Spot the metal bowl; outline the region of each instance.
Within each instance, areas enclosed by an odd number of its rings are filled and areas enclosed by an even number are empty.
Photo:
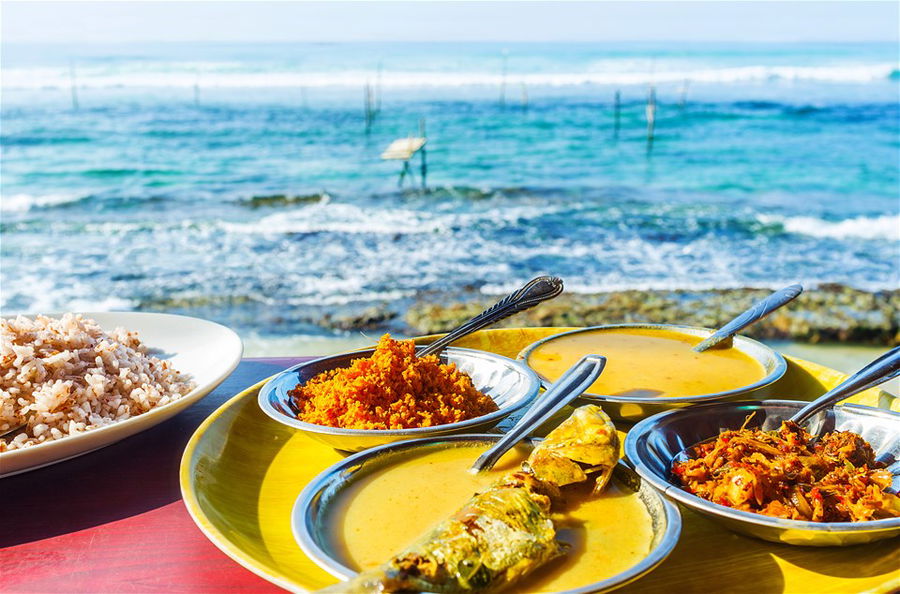
[[[582,400],[602,403],[604,409],[612,418],[635,422],[660,412],[705,402],[742,397],[753,391],[771,384],[779,379],[786,371],[787,365],[782,355],[765,345],[752,339],[737,335],[733,339],[733,348],[757,361],[764,368],[766,375],[756,382],[727,391],[698,395],[675,397],[620,396],[604,395],[585,392],[582,396]],[[518,354],[517,359],[528,364],[528,358],[535,349],[549,342],[574,334],[592,331],[614,331],[622,329],[649,329],[674,331],[704,339],[715,331],[711,329],[691,326],[658,324],[618,324],[582,328],[549,336],[530,344]],[[545,388],[554,381],[538,373],[542,384]]]
[[[721,523],[732,530],[774,542],[812,546],[841,546],[865,543],[900,535],[900,517],[864,522],[813,522],[783,519],[738,510],[702,499],[682,489],[671,473],[672,462],[684,449],[729,430],[739,429],[749,414],[756,412],[748,426],[773,430],[808,403],[788,400],[769,400],[732,403],[714,403],[658,414],[635,425],[627,434],[624,446],[625,453],[639,475],[670,498]],[[900,414],[871,407],[847,404],[834,407],[813,419],[815,433],[837,430],[851,431],[860,435],[872,445],[878,461],[887,465],[893,477],[892,490],[900,490]]]
[[[262,410],[274,420],[305,432],[310,436],[339,450],[354,452],[384,444],[409,439],[483,431],[492,427],[506,417],[527,405],[540,391],[540,383],[536,374],[523,364],[496,354],[468,349],[448,347],[438,356],[443,363],[455,363],[458,369],[470,376],[475,387],[493,399],[498,406],[498,410],[470,420],[430,427],[393,430],[363,430],[332,427],[313,424],[298,420],[293,412],[288,391],[325,371],[349,366],[354,360],[371,356],[374,351],[370,349],[326,357],[299,364],[276,375],[259,391],[258,403]]]
[[[343,580],[353,577],[358,572],[345,565],[345,557],[333,545],[329,537],[335,526],[329,509],[344,489],[353,485],[355,481],[417,454],[425,454],[430,450],[473,445],[487,447],[498,439],[498,435],[458,435],[454,436],[412,440],[371,449],[349,457],[327,469],[310,482],[297,498],[292,511],[292,527],[295,539],[306,555],[327,572]],[[677,507],[669,502],[623,463],[619,462],[613,476],[622,485],[638,494],[651,516],[653,534],[649,552],[641,561],[624,571],[611,577],[567,592],[568,594],[610,591],[636,580],[658,566],[670,553],[678,541],[681,529],[681,517]]]

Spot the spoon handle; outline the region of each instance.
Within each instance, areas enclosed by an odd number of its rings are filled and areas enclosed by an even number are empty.
[[[493,446],[481,455],[470,468],[470,472],[475,473],[492,468],[505,453],[567,404],[580,395],[599,377],[606,363],[606,358],[599,355],[589,354],[584,356],[570,368],[545,392],[536,400],[521,419]]]
[[[692,349],[697,352],[702,352],[712,347],[759,320],[796,298],[804,290],[800,284],[793,284],[771,294],[726,324],[720,329],[698,344]]]
[[[530,308],[541,302],[558,296],[563,290],[563,282],[559,277],[541,276],[532,280],[488,309],[434,342],[426,346],[417,353],[421,356],[438,353],[450,344],[460,338],[483,328],[509,316]]]
[[[900,376],[900,347],[895,347],[867,365],[834,388],[810,403],[792,416],[789,420],[801,424],[818,412],[861,391],[878,385],[896,377]]]

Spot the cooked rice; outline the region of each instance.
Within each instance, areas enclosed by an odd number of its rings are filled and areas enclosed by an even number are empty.
[[[195,385],[188,375],[173,369],[169,363],[150,355],[135,333],[119,328],[108,334],[93,320],[69,313],[57,320],[42,315],[32,319],[21,316],[0,321],[0,434],[24,423],[22,430],[0,438],[0,452],[23,448],[73,435],[130,418],[177,399],[191,391]]]

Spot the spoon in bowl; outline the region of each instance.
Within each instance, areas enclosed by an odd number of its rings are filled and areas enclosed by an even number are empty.
[[[556,297],[564,290],[563,282],[559,277],[541,276],[533,279],[516,291],[507,296],[488,309],[477,315],[450,332],[426,346],[417,352],[418,356],[437,354],[450,344],[463,337],[495,323],[505,318],[530,308],[542,302]]]
[[[900,347],[896,347],[882,355],[821,396],[812,401],[786,420],[802,425],[809,421],[813,416],[837,403],[865,390],[876,386],[900,376]],[[720,436],[716,435],[683,449],[673,457],[673,462],[683,462],[689,460],[691,452],[698,446],[704,443],[715,441]],[[809,431],[815,438],[821,431],[821,424]]]
[[[519,421],[494,445],[482,454],[468,470],[474,474],[491,469],[502,456],[519,442],[548,420],[567,404],[583,393],[600,375],[606,363],[606,357],[594,354],[589,354],[582,357],[576,364],[571,367],[541,395],[535,401]]]
[[[788,419],[801,425],[819,412],[845,399],[862,391],[881,384],[900,375],[900,347],[894,347],[852,375],[837,386],[811,402]]]
[[[717,331],[692,348],[698,353],[707,350],[729,338],[744,328],[760,320],[772,312],[796,298],[804,290],[800,284],[794,284],[774,292],[739,315],[723,326]]]
[[[10,427],[10,428],[4,430],[0,430],[0,437],[13,436],[11,435],[25,427],[25,423],[21,423]]]

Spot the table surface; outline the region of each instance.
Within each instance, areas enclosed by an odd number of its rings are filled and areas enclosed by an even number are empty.
[[[275,359],[246,359],[217,389],[187,410],[148,430],[90,454],[44,468],[0,480],[2,515],[0,534],[0,572],[3,592],[215,592],[283,592],[237,564],[212,544],[194,524],[182,502],[178,478],[181,455],[190,436],[202,421],[226,400],[258,381],[307,358],[279,358]]]
[[[305,358],[247,359],[213,392],[193,406],[165,422],[111,446],[72,460],[0,480],[0,503],[3,511],[0,528],[0,592],[281,592],[278,588],[240,566],[212,544],[194,524],[182,502],[178,480],[181,456],[189,438],[204,419],[227,400],[252,385]],[[866,568],[841,566],[839,570],[858,573]]]

